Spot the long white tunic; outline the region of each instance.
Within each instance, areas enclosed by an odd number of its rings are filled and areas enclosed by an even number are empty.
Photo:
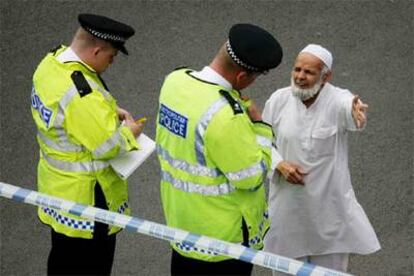
[[[380,246],[375,233],[364,211],[357,201],[352,187],[348,165],[347,133],[356,129],[352,116],[352,100],[353,96],[348,90],[344,90],[327,83],[322,90],[314,103],[308,108],[297,98],[292,95],[290,87],[277,90],[266,103],[263,113],[263,120],[273,126],[278,152],[273,154],[273,168],[282,160],[293,162],[301,166],[304,171],[309,174],[304,177],[305,186],[295,185],[289,183],[277,172],[272,175],[269,194],[269,211],[272,221],[272,225],[265,239],[265,250],[278,254],[294,258],[305,256],[335,253],[352,253],[367,254],[379,250]]]

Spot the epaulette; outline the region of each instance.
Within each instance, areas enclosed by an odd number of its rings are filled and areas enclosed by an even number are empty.
[[[82,72],[80,71],[74,71],[71,75],[72,80],[76,87],[81,98],[87,95],[92,92],[92,90],[90,86],[86,80]]]
[[[223,90],[219,90],[219,92],[229,103],[231,107],[232,108],[235,115],[243,113],[243,110],[240,104],[232,97],[228,91]]]
[[[182,69],[188,68],[188,66],[180,66],[182,67],[178,67],[173,70],[174,71],[176,71]]]
[[[55,47],[48,51],[51,53],[53,53],[54,56],[58,50],[63,47],[63,45],[59,45]]]

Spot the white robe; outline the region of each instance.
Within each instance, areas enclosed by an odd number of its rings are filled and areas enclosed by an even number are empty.
[[[296,163],[309,174],[304,177],[305,186],[289,184],[279,173],[272,174],[269,192],[269,212],[272,223],[271,227],[265,238],[265,246],[264,250],[289,257],[296,258],[304,256],[337,253],[351,253],[368,254],[381,249],[375,233],[364,211],[357,201],[352,187],[348,165],[348,156],[347,133],[356,129],[352,116],[352,100],[353,96],[349,91],[338,88],[326,83],[315,102],[308,108],[297,98],[292,95],[290,87],[277,90],[266,103],[263,113],[263,120],[273,126],[278,151],[272,154],[273,170],[279,161],[284,160]]]

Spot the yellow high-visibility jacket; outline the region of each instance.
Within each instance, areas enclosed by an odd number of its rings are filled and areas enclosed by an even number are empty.
[[[107,161],[121,153],[137,149],[138,145],[130,129],[120,124],[117,114],[117,105],[115,100],[109,93],[99,75],[87,65],[81,62],[60,62],[56,57],[67,48],[63,46],[58,49],[47,54],[37,67],[33,77],[33,87],[31,96],[32,108],[32,114],[38,130],[37,140],[40,147],[40,158],[38,166],[38,191],[86,205],[95,205],[95,195],[94,190],[97,183],[101,186],[109,210],[129,215],[127,182],[121,179],[112,168]],[[74,215],[43,207],[38,209],[38,216],[42,222],[49,225],[57,232],[73,237],[92,238],[94,226],[94,222]],[[109,227],[109,234],[113,234],[121,229],[116,227]]]
[[[263,248],[263,237],[269,226],[263,181],[270,166],[272,130],[270,126],[262,122],[252,122],[248,116],[238,91],[234,90],[228,91],[221,86],[200,80],[190,74],[190,69],[179,69],[167,76],[160,93],[156,134],[157,152],[161,166],[161,195],[165,217],[168,225],[196,233],[235,243],[241,243],[256,249]],[[215,254],[211,251],[198,248],[192,243],[177,243],[173,242],[172,246],[176,251],[185,256],[206,261],[221,261],[229,258]]]

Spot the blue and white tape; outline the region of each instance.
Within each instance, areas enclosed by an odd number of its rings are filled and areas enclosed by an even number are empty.
[[[172,242],[178,242],[220,254],[274,270],[293,275],[306,276],[345,276],[349,274],[329,269],[281,256],[262,251],[255,250],[244,246],[223,241],[205,236],[203,236],[142,219],[124,215],[89,206],[83,205],[70,201],[40,193],[1,182],[0,183],[0,196],[12,199],[12,200],[38,206],[46,207],[76,215],[80,217],[124,228],[132,232],[136,232]]]

